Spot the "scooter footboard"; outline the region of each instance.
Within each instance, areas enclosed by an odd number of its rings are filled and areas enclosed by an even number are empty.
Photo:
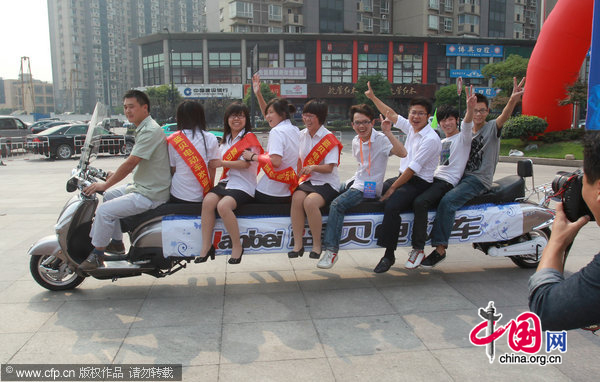
[[[523,214],[520,202],[501,205],[490,204],[467,206],[457,212],[450,239],[451,244],[464,243],[505,241],[523,234]],[[279,253],[292,251],[294,243],[289,215],[273,216],[249,215],[241,215],[237,217],[244,253]],[[171,215],[162,217],[161,230],[164,257],[184,257],[201,256],[202,241],[200,216],[181,215]],[[350,213],[345,216],[340,241],[340,249],[347,250],[378,248],[376,237],[383,220],[383,212]],[[217,255],[231,253],[231,239],[221,220],[217,219],[212,239]],[[408,212],[400,215],[401,222],[398,246],[410,246],[414,217],[412,213]],[[303,239],[303,246],[307,249],[312,248],[312,236],[306,224]],[[435,216],[435,211],[430,211],[428,217],[429,222],[427,229],[429,235]],[[323,234],[327,223],[327,216],[323,216]]]

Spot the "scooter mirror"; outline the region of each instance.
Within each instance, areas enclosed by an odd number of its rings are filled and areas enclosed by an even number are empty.
[[[66,189],[69,193],[73,192],[77,190],[77,186],[78,182],[76,177],[73,177],[69,179],[66,184]]]

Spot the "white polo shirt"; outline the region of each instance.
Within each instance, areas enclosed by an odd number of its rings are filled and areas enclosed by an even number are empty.
[[[441,142],[439,137],[429,124],[416,133],[408,120],[398,114],[398,118],[395,127],[403,131],[407,136],[406,140],[404,145],[407,151],[407,156],[401,159],[399,171],[403,172],[408,168],[414,171],[416,176],[430,183],[433,183],[433,175],[436,169],[438,163],[441,150]]]
[[[219,182],[226,182],[226,189],[234,189],[243,191],[254,198],[255,191],[257,184],[257,172],[258,162],[252,161],[247,169],[234,169],[232,168],[228,170],[226,178],[225,178]],[[220,147],[221,159],[229,149],[240,141],[245,133],[245,129],[244,129],[232,140],[231,134],[227,139],[223,141]],[[252,147],[251,151],[258,154],[259,152],[258,148]],[[241,155],[238,160],[245,161]]]
[[[356,159],[358,163],[358,168],[353,178],[354,184],[350,187],[364,192],[364,182],[369,181],[376,183],[376,195],[381,196],[384,178],[386,170],[388,159],[393,148],[392,144],[384,134],[372,128],[371,136],[368,142],[364,142],[356,135],[352,142],[352,154]],[[362,147],[362,160],[361,157],[361,145]]]
[[[184,161],[171,144],[168,147],[170,166],[177,168],[172,178],[170,191],[172,195],[179,199],[192,202],[199,202],[203,200],[203,189],[199,182],[188,165]],[[207,167],[210,160],[219,159],[219,148],[217,138],[212,134],[205,131],[196,131],[192,137],[192,131],[186,129],[182,131],[191,142],[204,160]],[[206,141],[206,150],[204,143]]]
[[[461,124],[461,131],[453,136],[445,138],[441,141],[442,148],[438,165],[434,173],[434,177],[445,181],[456,187],[463,175],[470,151],[471,145],[473,122],[467,123],[463,121]]]
[[[325,157],[319,164],[334,164],[334,167],[331,173],[321,173],[313,171],[310,175],[309,181],[314,185],[320,185],[329,184],[333,189],[338,190],[340,186],[338,171],[339,148],[335,145],[328,153]],[[300,159],[303,164],[306,157],[317,143],[318,143],[327,135],[331,133],[330,131],[323,126],[321,126],[314,135],[312,138],[307,128],[303,129],[300,133]]]
[[[299,129],[288,119],[281,122],[276,126],[271,129],[268,140],[267,151],[270,155],[281,155],[282,161],[281,166],[273,170],[280,171],[290,167],[295,171],[297,171],[298,160],[299,156],[299,140],[300,134]],[[264,174],[257,185],[256,190],[262,193],[271,196],[282,197],[291,196],[288,184],[272,180]]]

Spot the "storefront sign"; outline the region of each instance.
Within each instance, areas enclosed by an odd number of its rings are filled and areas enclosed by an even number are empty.
[[[497,97],[498,93],[503,89],[498,88],[484,87],[474,87],[473,89],[475,93],[478,93],[484,95],[489,98]]]
[[[277,98],[281,96],[280,84],[268,84],[269,87],[272,93],[273,92]],[[243,87],[243,92],[244,96],[246,95],[249,90],[247,89],[249,89],[251,85],[249,84],[244,84]]]
[[[306,80],[306,67],[294,67],[292,68],[259,68],[259,74],[262,79],[273,79],[280,80],[278,79],[289,80]]]
[[[494,45],[475,45],[453,44],[446,44],[446,56],[457,56],[480,57],[503,57],[503,47]]]
[[[312,98],[354,98],[355,94],[354,84],[308,84],[308,95]],[[418,95],[428,98],[433,98],[435,93],[435,85],[429,84],[391,84],[392,97],[397,98],[411,98]]]
[[[481,70],[463,69],[451,69],[450,72],[450,77],[453,78],[463,77],[466,78],[484,78],[483,73],[482,75]]]
[[[285,98],[307,98],[307,84],[281,84],[281,96]]]
[[[184,98],[191,99],[223,98],[238,99],[242,98],[242,84],[201,84],[199,85],[181,85],[177,86],[177,90],[182,94]]]

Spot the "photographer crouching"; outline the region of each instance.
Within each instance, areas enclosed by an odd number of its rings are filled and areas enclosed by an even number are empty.
[[[568,180],[556,182],[561,184],[552,187],[561,189],[564,203],[558,203],[556,209],[556,217],[552,227],[552,234],[544,251],[536,272],[529,280],[529,309],[539,316],[544,330],[570,330],[600,324],[600,253],[596,254],[592,261],[579,271],[565,280],[563,273],[566,260],[571,244],[581,228],[592,219],[600,226],[600,132],[588,132],[584,140],[583,176],[572,175]],[[589,209],[585,209],[585,203]]]

